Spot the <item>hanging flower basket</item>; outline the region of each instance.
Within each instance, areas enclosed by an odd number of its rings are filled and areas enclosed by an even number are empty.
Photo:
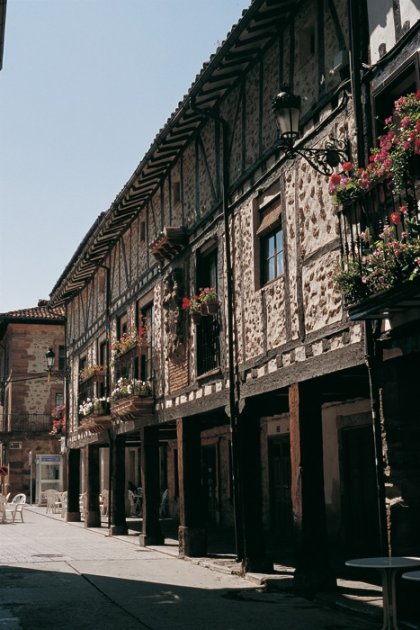
[[[204,288],[199,288],[199,295],[194,295],[192,298],[184,297],[182,303],[182,308],[188,311],[192,318],[194,323],[199,323],[201,317],[217,314],[220,307],[220,303],[215,288],[211,287]]]

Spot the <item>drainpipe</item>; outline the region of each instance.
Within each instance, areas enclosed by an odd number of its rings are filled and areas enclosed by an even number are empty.
[[[245,558],[244,539],[242,525],[242,509],[239,468],[239,411],[236,393],[236,379],[234,345],[233,273],[230,239],[229,210],[229,169],[228,154],[229,124],[218,111],[199,109],[192,100],[190,105],[194,111],[206,119],[212,119],[221,125],[222,129],[222,208],[224,224],[225,244],[226,284],[227,308],[228,364],[229,384],[229,405],[231,444],[232,472],[234,511],[234,522],[237,560],[241,561]]]
[[[362,104],[361,75],[361,66],[360,53],[362,45],[360,34],[360,17],[358,10],[360,4],[360,0],[349,0],[348,11],[350,42],[349,57],[351,86],[355,127],[357,142],[357,158],[359,166],[365,166],[365,146],[363,122],[363,113],[362,109],[364,102]],[[367,49],[364,45],[363,50]],[[363,16],[367,19],[367,15]]]
[[[388,556],[390,552],[387,529],[386,505],[383,450],[382,437],[380,388],[377,379],[377,374],[379,362],[375,341],[377,336],[372,326],[378,327],[380,322],[371,325],[370,321],[365,321],[364,329],[365,339],[365,356],[368,373],[374,444],[376,486],[378,517],[378,529],[380,549],[381,554]],[[349,0],[350,64],[353,107],[356,129],[358,165],[364,167],[366,158],[365,149],[365,133],[363,115],[363,109],[370,111],[370,103],[362,102],[361,74],[362,70],[360,54],[366,52],[366,37],[362,38],[360,34],[360,23],[367,23],[367,17],[366,7],[357,0]],[[366,133],[371,134],[371,127],[368,115]],[[366,34],[366,26],[362,32]],[[364,15],[360,15],[363,9]]]

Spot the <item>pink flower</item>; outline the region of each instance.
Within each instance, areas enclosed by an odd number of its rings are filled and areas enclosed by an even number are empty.
[[[411,119],[408,115],[401,120],[401,126],[403,129],[408,128],[411,122]]]

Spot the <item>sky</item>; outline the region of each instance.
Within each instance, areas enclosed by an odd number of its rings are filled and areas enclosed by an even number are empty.
[[[40,299],[46,299],[90,227],[101,212],[106,211],[132,174],[156,136],[187,92],[200,70],[250,4],[250,0],[8,0],[6,22],[3,67],[0,73],[0,313],[34,307]]]

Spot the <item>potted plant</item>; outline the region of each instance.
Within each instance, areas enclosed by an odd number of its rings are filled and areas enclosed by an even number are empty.
[[[52,429],[49,433],[50,436],[61,437],[61,435],[65,433],[65,418],[63,417],[61,418],[54,418],[52,424]]]
[[[93,364],[95,365],[88,366],[82,369],[79,376],[81,381],[85,381],[90,379],[94,377],[98,378],[99,376],[103,375],[106,369],[104,365],[99,365]]]
[[[389,218],[391,222],[386,225],[377,240],[373,240],[368,230],[362,233],[360,242],[361,254],[360,262],[350,261],[345,267],[337,269],[333,277],[347,304],[353,304],[379,292],[391,289],[405,281],[411,281],[420,276],[420,225],[413,219],[406,218],[407,206],[401,206],[399,210],[392,212]],[[401,231],[403,219],[405,228]]]
[[[182,301],[182,309],[188,311],[194,323],[196,324],[200,322],[202,313],[201,308],[201,302],[199,296],[193,296],[192,298],[184,297]]]
[[[420,159],[420,91],[402,97],[395,101],[393,115],[385,120],[385,133],[378,138],[378,147],[370,149],[369,163],[367,169],[362,168],[349,162],[342,163],[341,172],[332,174],[329,183],[329,192],[337,203],[345,203],[359,198],[377,182],[382,180],[386,182],[387,187],[396,192],[400,192],[413,183],[413,178],[418,175],[413,170],[413,163]]]
[[[199,289],[199,299],[202,306],[204,306],[209,314],[216,314],[220,306],[220,302],[215,288],[213,287],[207,287]]]
[[[112,414],[118,418],[126,416],[135,415],[151,414],[153,410],[152,388],[150,383],[136,379],[120,378],[111,394]]]
[[[116,355],[121,355],[138,346],[144,345],[146,340],[146,329],[143,324],[138,331],[134,329],[126,332],[118,339],[112,343],[111,348]]]

